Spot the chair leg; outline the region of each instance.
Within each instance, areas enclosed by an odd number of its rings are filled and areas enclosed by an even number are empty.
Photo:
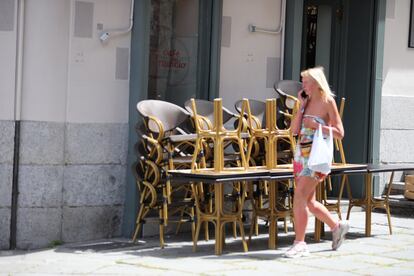
[[[389,230],[391,236],[392,234],[392,228],[391,219],[390,208],[388,202],[387,202],[385,206],[386,211],[387,215]]]
[[[342,220],[341,209],[341,201],[345,184],[346,182],[346,178],[347,176],[343,175],[345,176],[342,176],[340,187],[338,198],[337,204],[338,212],[338,216],[340,220]]]
[[[337,207],[337,212],[339,220],[342,220],[342,217],[340,208],[341,208],[339,204]]]
[[[346,175],[344,176],[345,180],[346,188],[347,188],[347,192],[349,203],[347,214],[347,216],[346,220],[349,220],[351,208],[353,207],[351,203],[353,199],[352,196],[351,189],[348,176]]]
[[[346,220],[349,220],[351,209],[353,206],[351,203],[351,200],[349,203],[347,214]]]
[[[215,224],[215,233],[216,251],[216,255],[221,255],[225,242],[225,235],[226,237],[225,230],[225,223],[222,221],[217,220]]]
[[[205,241],[209,241],[209,228],[208,221],[205,221],[204,226],[204,233]]]
[[[159,213],[160,223],[159,227],[159,231],[160,247],[163,249],[165,245],[164,238],[164,221],[163,212],[163,208],[160,208]]]
[[[193,252],[196,252],[198,239],[199,238],[199,234],[202,222],[200,219],[199,219],[196,224],[196,228],[195,235],[193,239]]]
[[[248,247],[247,243],[245,239],[245,235],[243,222],[240,220],[238,221],[240,229],[240,230],[242,241],[244,252],[247,252],[248,251]]]
[[[391,215],[390,213],[389,198],[390,192],[391,192],[394,175],[394,172],[392,172],[390,177],[386,193],[385,195],[385,199],[384,204],[387,214],[388,222],[389,227],[390,235],[392,234]]]
[[[248,144],[246,158],[248,162],[251,158],[251,153],[253,146],[253,144],[256,138],[253,135],[250,139]]]
[[[139,212],[136,219],[136,225],[132,241],[135,243],[141,226],[141,221],[143,217],[144,211],[144,205],[141,205],[139,211]]]
[[[191,228],[192,238],[194,241],[195,235],[196,226],[195,223],[195,214],[194,207],[191,207],[190,214],[191,212]]]
[[[249,234],[249,243],[250,243],[253,233],[254,229],[255,230],[258,223],[257,222],[257,217],[254,211],[253,212],[251,220],[251,224]]]
[[[207,206],[209,215],[210,214],[212,214],[213,210],[213,197],[211,195],[213,194],[213,190],[211,186],[208,188],[210,196],[209,197]],[[209,239],[209,225],[208,221],[205,221],[205,240],[208,241]]]
[[[180,217],[180,219],[177,224],[176,228],[175,235],[178,235],[181,228],[182,223],[181,219],[183,218],[184,214],[184,209],[185,208],[181,209],[179,219]]]
[[[232,224],[233,236],[234,239],[238,238],[237,237],[237,223],[235,220]],[[232,208],[233,210],[231,211],[236,212],[237,212],[237,206],[235,205],[234,204]]]
[[[198,138],[197,139],[195,143],[195,147],[192,160],[191,166],[191,170],[193,170],[197,169],[197,157],[199,153],[199,152],[202,148],[202,140]]]

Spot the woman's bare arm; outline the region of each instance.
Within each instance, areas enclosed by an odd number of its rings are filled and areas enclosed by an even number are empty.
[[[307,101],[302,99],[301,95],[302,91],[301,89],[298,93],[298,99],[300,103],[300,105],[299,109],[296,114],[293,118],[290,125],[291,129],[293,135],[298,135],[300,131],[304,110],[306,107]]]
[[[322,130],[324,134],[329,134],[329,126],[332,127],[333,136],[338,139],[342,139],[344,135],[344,131],[343,127],[342,122],[337,109],[336,104],[333,98],[327,100],[329,101],[323,106],[325,106],[328,117],[327,126],[322,126]],[[319,127],[319,123],[315,120],[312,118],[304,118],[304,123],[305,127],[309,128],[316,129]]]
[[[332,128],[334,138],[341,139],[344,137],[344,130],[343,126],[342,121],[339,114],[335,100],[332,98],[328,100],[328,109],[329,121],[328,126],[329,124]],[[325,133],[329,133],[329,128],[327,127],[323,127],[323,132]]]

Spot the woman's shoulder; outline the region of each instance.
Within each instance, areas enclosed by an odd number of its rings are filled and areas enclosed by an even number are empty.
[[[326,100],[326,104],[330,106],[331,107],[336,107],[336,102],[334,98],[335,97],[329,96],[327,96]]]

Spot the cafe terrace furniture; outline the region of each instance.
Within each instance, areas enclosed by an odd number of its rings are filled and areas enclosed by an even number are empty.
[[[197,128],[207,131],[213,131],[214,127],[214,107],[215,105],[213,101],[210,101],[198,99],[190,99],[184,103],[185,108],[191,115],[193,120],[194,132],[198,132]],[[241,166],[241,157],[239,153],[240,150],[237,141],[233,139],[225,139],[223,142],[223,149],[227,152],[224,156],[224,166]],[[204,156],[207,163],[205,167],[210,167],[214,166],[214,160],[212,152],[214,151],[213,146],[212,139],[204,138],[203,146],[200,154]],[[230,125],[232,122],[237,130],[239,121],[240,116],[232,112],[228,109],[222,106],[222,111],[223,125]],[[241,137],[244,140],[249,137],[242,123]],[[197,110],[197,124],[196,126],[192,105],[193,100]]]
[[[199,118],[199,126],[203,129],[213,129],[214,121],[214,102],[200,99],[193,99],[196,105],[198,118]],[[222,106],[223,118],[223,124],[225,124],[233,118],[238,117],[228,109]],[[184,105],[185,109],[191,114],[193,114],[192,104],[193,100],[191,99],[185,102]]]
[[[242,136],[242,128],[243,124],[240,120],[236,129],[232,130],[225,129],[223,123],[223,116],[222,99],[214,99],[214,122],[211,129],[203,129],[201,126],[195,99],[191,99],[191,103],[194,122],[197,135],[193,157],[193,161],[191,165],[191,172],[196,172],[205,170],[197,165],[196,159],[203,146],[203,142],[207,140],[213,145],[214,153],[213,166],[210,170],[217,174],[227,171],[228,172],[238,171],[247,169],[247,164],[244,152],[244,142]],[[241,236],[243,243],[244,250],[247,251],[247,245],[245,238],[241,211],[243,206],[245,194],[245,185],[243,182],[235,196],[237,205],[231,213],[225,213],[223,208],[224,204],[224,190],[223,185],[214,185],[214,208],[201,208],[201,201],[196,202],[196,206],[198,222],[197,221],[196,232],[194,242],[194,250],[196,249],[199,231],[202,223],[212,222],[215,226],[216,240],[223,236],[224,225],[229,222],[239,226]],[[238,146],[241,163],[239,167],[225,167],[224,158],[224,146],[227,141],[232,141]],[[202,184],[192,188],[195,196],[199,195],[199,190],[202,186]],[[218,243],[217,252],[221,252],[221,243]]]
[[[248,160],[250,157],[254,141],[259,138],[264,139],[265,151],[265,159],[266,169],[270,170],[274,169],[278,169],[278,143],[279,139],[287,139],[292,147],[292,152],[295,145],[295,142],[289,129],[285,130],[278,129],[276,122],[276,99],[267,99],[266,103],[265,120],[266,124],[264,128],[257,128],[258,124],[254,122],[253,116],[250,109],[249,103],[246,99],[246,108],[247,120],[251,137],[248,144],[247,155]],[[268,206],[264,206],[261,202],[260,198],[252,205],[254,206],[252,219],[252,223],[249,236],[249,242],[254,229],[257,229],[257,217],[265,217],[269,224],[269,248],[272,249],[276,248],[277,228],[277,222],[279,218],[283,218],[286,224],[286,218],[292,217],[292,210],[288,208],[282,207],[277,205],[278,193],[278,186],[272,183],[269,183],[269,195]]]
[[[184,105],[186,109],[192,116],[192,120],[195,132],[204,134],[209,133],[214,133],[218,129],[215,125],[216,118],[215,107],[218,103],[216,102],[198,99],[189,99]],[[248,134],[241,129],[240,133],[226,130],[222,142],[223,153],[226,152],[223,156],[222,161],[224,167],[241,167],[241,159],[238,135],[243,139],[242,143],[245,144],[244,139],[248,138]],[[199,150],[199,156],[203,156],[204,162],[200,168],[214,167],[214,155],[211,153],[214,152],[214,142],[218,139],[205,136],[198,141],[201,141],[201,149]],[[198,184],[196,191],[200,194],[200,198],[204,197],[204,201],[201,201],[199,207],[207,211],[212,212],[214,203],[213,202],[214,191],[213,186],[209,185],[204,189],[203,184]],[[237,129],[239,129],[239,116],[235,114],[221,105],[222,114],[221,112],[223,125],[233,122]],[[236,194],[240,194],[241,183],[234,183],[232,194],[226,195],[227,199],[231,199],[233,201],[240,201],[241,197],[233,196]],[[205,235],[207,241],[209,234],[208,227],[208,221],[205,221]],[[237,238],[237,225],[235,221],[233,224],[233,236]],[[195,105],[195,113],[193,109],[193,102]],[[224,131],[224,126],[220,128]],[[230,135],[227,135],[231,132],[234,132]],[[242,150],[244,154],[244,146]],[[233,206],[236,208],[237,204]]]
[[[293,171],[288,169],[283,170],[249,169],[246,171],[238,171],[219,173],[215,173],[211,171],[205,171],[191,172],[191,170],[180,170],[170,171],[170,177],[172,181],[186,181],[194,183],[199,182],[210,183],[216,186],[223,186],[224,183],[229,183],[233,181],[272,180],[275,185],[277,181],[293,178]],[[407,171],[414,170],[414,165],[409,166],[389,165],[355,164],[339,164],[332,167],[331,175],[365,175],[365,180],[363,184],[365,188],[365,196],[360,202],[360,206],[365,207],[365,234],[367,237],[371,236],[371,219],[372,211],[378,205],[381,200],[385,202],[386,198],[380,199],[374,198],[372,194],[372,179],[374,174],[390,172],[389,173],[400,171]],[[215,242],[215,254],[220,255],[223,249],[223,236],[217,232]],[[322,223],[319,222],[316,226],[314,236],[314,241],[319,241],[321,236]],[[221,208],[220,202],[216,202],[216,207]],[[215,200],[221,200],[217,196]]]
[[[386,212],[389,226],[390,234],[392,234],[392,230],[390,214],[389,197],[391,186],[394,176],[394,172],[405,171],[409,171],[414,169],[414,165],[376,164],[369,164],[364,168],[355,168],[340,170],[333,170],[331,174],[334,175],[350,175],[357,174],[364,175],[365,180],[364,182],[365,196],[361,199],[354,199],[349,203],[353,206],[360,206],[364,208],[366,215],[365,230],[365,234],[367,237],[371,236],[371,216],[372,210],[377,209],[384,209]],[[379,197],[374,197],[372,194],[373,180],[373,176],[380,173],[389,173],[390,175],[387,188],[383,194]],[[349,163],[348,166],[352,166]]]
[[[140,203],[133,239],[135,241],[143,224],[155,213],[159,214],[158,220],[160,227],[160,246],[164,248],[164,228],[171,222],[177,223],[177,232],[183,222],[190,222],[194,237],[195,227],[194,217],[195,215],[195,204],[191,192],[190,184],[172,186],[166,174],[167,170],[189,168],[191,164],[196,134],[184,134],[184,131],[180,128],[185,122],[190,120],[190,114],[182,108],[174,104],[168,102],[155,100],[142,100],[137,105],[137,110],[143,120],[143,124],[139,124],[136,128],[138,136],[141,138],[135,146],[137,157],[133,170],[140,195]]]
[[[198,237],[201,225],[206,222],[210,222],[214,224],[215,228],[215,255],[222,255],[225,238],[225,231],[224,226],[228,223],[237,223],[239,227],[241,240],[242,240],[243,249],[246,253],[248,249],[244,231],[241,212],[245,197],[246,181],[259,180],[262,178],[268,178],[268,174],[266,170],[255,169],[249,170],[228,170],[217,172],[211,169],[201,169],[196,171],[188,170],[175,170],[169,171],[171,181],[177,181],[181,182],[186,181],[191,183],[196,199],[197,223],[195,237],[193,241],[193,250],[196,251]],[[243,182],[242,188],[240,192],[241,196],[238,207],[235,211],[225,210],[224,201],[224,188],[225,184],[231,184],[241,181]],[[198,196],[197,187],[200,182],[205,184],[214,186],[214,204],[213,210],[204,209],[200,207],[202,199]]]
[[[172,142],[175,134],[167,128],[159,127],[158,133],[150,129],[148,116],[145,121],[148,131],[147,135],[143,135],[143,148],[145,152],[136,169],[139,175],[137,181],[145,182],[141,188],[146,189],[145,196],[141,199],[149,208],[157,202],[162,202],[159,206],[160,220],[164,223],[168,219],[168,211],[164,207],[172,206],[169,200],[171,194],[165,183],[174,183],[178,186],[185,186],[187,191],[191,191],[191,194],[186,193],[186,198],[193,201],[197,214],[198,221],[193,238],[195,250],[202,221],[203,222],[212,222],[215,226],[215,251],[217,255],[222,253],[225,238],[224,225],[229,222],[236,223],[239,227],[244,250],[247,251],[247,246],[244,234],[241,212],[245,198],[248,180],[263,181],[269,184],[269,208],[262,210],[269,221],[269,248],[275,248],[277,235],[276,226],[279,211],[276,205],[277,193],[277,186],[281,181],[285,181],[293,178],[293,172],[290,164],[282,165],[277,164],[277,153],[274,141],[272,137],[277,135],[277,128],[273,126],[276,109],[276,101],[270,100],[266,101],[267,108],[266,129],[260,133],[266,140],[265,146],[266,167],[251,167],[246,160],[243,150],[240,150],[241,164],[237,167],[225,168],[223,145],[226,138],[235,141],[240,149],[244,149],[240,123],[234,131],[225,130],[223,124],[221,99],[215,99],[214,104],[214,124],[211,130],[203,130],[198,126],[197,111],[194,101],[192,102],[193,112],[197,132],[192,141],[195,141],[193,154],[189,154],[191,161],[187,170],[177,166],[168,160],[178,152],[180,156],[188,154],[191,150],[181,151],[174,148],[168,149],[168,141]],[[363,199],[353,200],[351,204],[365,207],[366,217],[365,236],[371,235],[371,209],[382,208],[386,210],[389,220],[390,234],[391,228],[388,199],[389,188],[383,198],[372,198],[372,179],[374,174],[387,172],[391,173],[391,182],[395,171],[413,170],[414,166],[370,165],[339,164],[333,166],[331,175],[346,176],[356,174],[365,175],[365,195]],[[225,211],[224,200],[224,183],[239,183],[240,187],[234,196],[238,199],[236,207],[230,211]],[[202,148],[202,144],[204,139],[210,139],[214,150],[214,168],[204,168],[201,164],[199,154]],[[209,210],[201,208],[202,202],[202,189],[200,183],[214,186],[214,207]],[[161,182],[162,200],[153,200],[154,189],[149,186],[158,186]],[[324,226],[316,220],[314,239],[319,241]],[[241,114],[247,114],[249,120],[249,107],[248,100],[244,98]],[[319,185],[317,191],[317,199],[322,200],[323,196],[322,185]],[[163,153],[168,152],[166,162]],[[157,118],[152,120],[157,125]],[[162,158],[159,157],[161,147]],[[156,194],[160,193],[155,188]],[[168,137],[163,133],[169,133]],[[175,141],[181,141],[181,137]],[[343,179],[341,187],[345,183]],[[151,173],[146,175],[147,170]],[[338,147],[343,150],[342,145]]]
[[[302,85],[300,82],[292,80],[281,80],[278,84],[274,84],[273,88],[277,94],[278,99],[279,97],[278,106],[278,112],[283,115],[288,122],[284,123],[287,125],[290,125],[290,119],[295,116],[296,113],[299,108],[299,102],[297,96],[298,91],[302,89]]]
[[[372,197],[370,201],[366,196],[361,199],[350,199],[348,208],[347,219],[349,219],[351,208],[355,206],[361,206],[365,208],[370,212],[375,209],[384,209],[387,215],[389,229],[389,233],[392,234],[392,229],[390,209],[389,202],[389,197],[393,181],[395,171],[405,170],[401,167],[394,167],[394,168],[386,166],[369,166],[368,169],[367,180],[366,188],[366,193],[371,193],[372,191],[367,189],[368,187],[372,187],[371,181],[373,181],[372,174],[376,173],[385,172],[391,172],[387,187],[386,186],[385,192],[381,194],[380,198]],[[368,237],[371,232],[371,224],[369,220],[366,224],[366,231]]]
[[[212,129],[204,129],[201,125],[200,115],[198,115],[196,103],[195,99],[191,99],[191,103],[195,127],[197,135],[191,168],[194,171],[198,169],[196,159],[198,155],[203,149],[203,141],[208,140],[212,140],[214,154],[213,155],[214,168],[217,173],[225,169],[224,162],[224,147],[226,141],[233,141],[238,146],[241,163],[241,167],[246,168],[248,167],[244,151],[244,144],[242,136],[242,129],[243,125],[240,119],[236,129],[232,130],[224,129],[222,98],[214,99],[214,123]]]
[[[253,99],[248,99],[249,106],[251,117],[254,123],[254,127],[257,129],[260,129],[265,126],[266,122],[265,123],[266,102]],[[264,143],[263,139],[257,138],[253,140],[253,144],[248,161],[250,165],[254,166],[265,165],[265,154]],[[242,114],[242,106],[245,99],[242,99],[235,102],[234,106],[236,110],[242,118],[244,124],[243,129],[250,132],[251,127],[249,127],[247,120],[247,114]]]

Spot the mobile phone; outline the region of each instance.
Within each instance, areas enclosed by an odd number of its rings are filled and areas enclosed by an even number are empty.
[[[301,97],[304,99],[308,98],[307,97],[307,93],[306,95],[305,91],[302,91],[301,93]]]

